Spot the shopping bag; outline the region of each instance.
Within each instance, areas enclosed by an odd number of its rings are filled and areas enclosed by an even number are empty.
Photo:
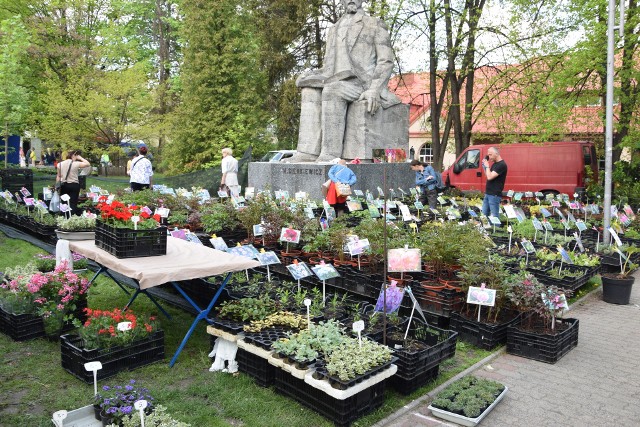
[[[336,183],[335,185],[336,191],[336,195],[339,197],[345,197],[351,195],[352,193],[350,185],[345,183]]]
[[[49,205],[49,209],[50,211],[55,213],[60,212],[60,201],[61,203],[60,195],[58,191],[55,191],[50,201]]]
[[[328,180],[322,184],[322,192],[324,197],[326,197],[331,183],[331,181],[330,179]]]

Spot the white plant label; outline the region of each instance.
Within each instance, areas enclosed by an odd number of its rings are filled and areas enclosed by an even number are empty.
[[[364,321],[362,320],[360,320],[353,323],[353,331],[357,333],[358,333],[364,330]]]
[[[122,332],[127,331],[132,329],[132,322],[121,322],[117,324],[117,329]]]
[[[68,194],[64,194],[60,196],[60,199],[63,201],[68,202],[70,200],[70,196]]]
[[[148,405],[147,401],[145,400],[139,400],[134,403],[134,408],[137,410],[144,410]]]
[[[95,361],[91,362],[85,363],[84,367],[86,371],[96,371],[102,369],[102,366],[101,362],[97,361]]]

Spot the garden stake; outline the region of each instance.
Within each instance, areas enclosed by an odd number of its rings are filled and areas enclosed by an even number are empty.
[[[481,307],[483,306],[479,305],[478,308],[478,316],[477,321],[480,322],[481,318]]]
[[[303,301],[306,308],[307,315],[308,329],[312,328],[311,327],[310,316],[310,310],[311,300],[307,298]]]
[[[141,423],[141,427],[145,427],[144,420],[144,410],[147,406],[147,401],[145,400],[139,400],[134,403],[134,408],[138,410],[139,412]]]

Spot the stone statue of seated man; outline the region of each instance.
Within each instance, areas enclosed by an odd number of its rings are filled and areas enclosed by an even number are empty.
[[[362,0],[341,0],[346,12],[328,31],[323,67],[298,78],[296,85],[302,89],[302,99],[299,138],[297,152],[289,162],[327,162],[337,158],[355,158],[354,154],[362,151],[348,145],[358,143],[348,136],[353,135],[356,127],[364,127],[363,123],[351,123],[347,118],[349,105],[358,101],[366,102],[366,113],[372,116],[378,112],[380,107],[384,109],[400,103],[399,99],[387,89],[387,85],[393,69],[394,57],[391,47],[389,35],[384,22],[379,19],[366,15],[362,9]],[[408,144],[408,109],[406,109],[406,120],[407,146]]]

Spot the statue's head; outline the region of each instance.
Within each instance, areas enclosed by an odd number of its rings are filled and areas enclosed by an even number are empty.
[[[361,8],[363,1],[364,0],[342,0],[342,3],[346,13],[353,14],[354,14],[358,11],[357,10]]]

